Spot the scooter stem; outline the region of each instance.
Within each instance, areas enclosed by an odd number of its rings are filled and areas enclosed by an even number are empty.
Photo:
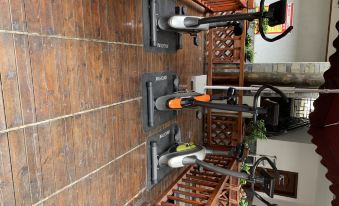
[[[248,174],[240,172],[235,172],[235,171],[222,168],[219,167],[205,162],[197,159],[195,157],[191,156],[189,157],[185,157],[183,160],[183,164],[185,165],[189,165],[196,164],[202,167],[212,171],[218,173],[228,176],[231,176],[244,179],[249,180],[250,176]]]

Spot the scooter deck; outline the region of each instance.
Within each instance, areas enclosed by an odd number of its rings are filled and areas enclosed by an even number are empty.
[[[152,136],[148,139],[146,143],[147,157],[147,188],[150,189],[159,182],[174,169],[167,166],[158,167],[158,161],[156,160],[160,155],[164,153],[172,146],[177,143],[181,141],[181,135],[179,127],[175,123],[169,127]],[[152,144],[156,144],[156,152],[154,149],[152,152]],[[157,162],[152,162],[155,160]]]
[[[146,51],[153,52],[158,52],[175,53],[180,47],[180,39],[181,37],[179,33],[173,32],[164,31],[158,28],[158,21],[159,15],[166,17],[175,15],[176,0],[143,0],[143,23],[144,43],[144,47]],[[152,3],[154,5],[152,8]]]
[[[156,109],[162,111],[167,111],[174,110],[169,108],[168,109],[167,103],[168,105],[168,101],[174,98],[191,97],[197,96],[202,94],[200,94],[195,92],[178,92],[173,94],[162,96],[156,99],[155,104]]]
[[[142,90],[142,94],[143,100],[142,98],[143,108],[142,112],[143,126],[145,131],[149,131],[149,130],[158,126],[174,118],[177,112],[173,110],[171,111],[161,111],[156,109],[155,104],[155,100],[160,97],[163,96],[175,93],[178,89],[178,79],[177,75],[173,72],[159,72],[155,73],[145,73],[142,78],[141,85]],[[149,86],[151,83],[151,87]]]

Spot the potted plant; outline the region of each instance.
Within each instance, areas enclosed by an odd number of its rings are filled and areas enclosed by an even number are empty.
[[[259,139],[267,139],[266,133],[266,129],[264,120],[258,120],[255,125],[252,120],[247,126],[245,130],[245,137],[244,139],[246,144],[252,144],[256,142],[258,138]]]

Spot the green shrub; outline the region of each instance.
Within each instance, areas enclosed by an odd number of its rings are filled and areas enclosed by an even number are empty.
[[[251,144],[255,142],[256,142],[257,139],[267,139],[266,132],[265,124],[264,120],[258,120],[256,124],[253,123],[253,121],[250,122],[246,129],[246,133],[245,140],[246,143]]]
[[[241,199],[239,203],[239,206],[249,206],[249,204],[247,200],[245,199]]]

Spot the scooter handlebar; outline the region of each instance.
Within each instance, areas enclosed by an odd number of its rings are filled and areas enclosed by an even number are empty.
[[[262,20],[259,20],[259,29],[261,37],[265,40],[269,42],[273,42],[281,39],[284,37],[293,30],[293,26],[290,26],[281,34],[272,38],[267,37],[264,31],[263,32],[263,28],[260,22],[262,22]]]
[[[273,42],[279,40],[284,37],[293,30],[293,26],[290,26],[281,34],[272,38],[267,37],[263,29],[264,14],[265,10],[265,0],[261,0],[260,3],[260,8],[259,12],[261,13],[261,17],[259,19],[259,30],[261,37],[265,40],[269,42]],[[279,0],[281,1],[283,0]]]
[[[251,170],[250,177],[252,179],[256,179],[255,174],[256,176],[256,170],[260,163],[264,161],[267,161],[273,170],[276,176],[277,175],[278,177],[279,173],[277,167],[275,165],[272,160],[265,156],[262,157],[256,161]],[[269,206],[274,206],[278,204],[272,204],[266,200],[257,193],[255,191],[255,181],[252,181],[251,184],[251,189],[255,196],[266,205]],[[270,190],[271,188],[274,194],[274,184],[272,189],[270,185]],[[273,196],[274,195],[270,196],[273,197]]]

